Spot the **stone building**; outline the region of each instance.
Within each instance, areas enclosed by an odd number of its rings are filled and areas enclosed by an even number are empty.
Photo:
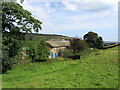
[[[65,41],[67,40],[63,39],[61,40],[57,41],[59,40],[54,40],[46,41],[48,44],[50,48],[50,54],[49,58],[55,58],[59,56],[61,56],[62,53],[60,51],[64,49],[69,46],[70,46],[70,41]]]

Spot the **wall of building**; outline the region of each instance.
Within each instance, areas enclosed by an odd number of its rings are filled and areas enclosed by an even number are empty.
[[[59,51],[65,49],[67,47],[55,47],[57,48],[53,48],[50,50],[51,54],[50,52],[50,57],[48,58],[56,58],[58,55]]]

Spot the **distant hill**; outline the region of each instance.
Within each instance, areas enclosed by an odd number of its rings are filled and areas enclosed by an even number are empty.
[[[58,39],[62,39],[69,40],[73,38],[73,37],[66,36],[54,34],[40,34],[32,33],[28,33],[24,35],[26,35],[26,40],[41,40],[43,37],[45,40]]]

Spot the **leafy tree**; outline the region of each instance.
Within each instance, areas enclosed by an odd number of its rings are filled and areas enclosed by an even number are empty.
[[[37,48],[37,43],[35,43],[32,41],[28,41],[27,44],[26,48],[27,47],[30,49],[28,50],[27,50],[29,54],[29,56],[33,61],[35,59],[35,55]]]
[[[30,41],[29,46],[30,44],[29,49],[29,56],[32,60],[33,61],[46,61],[44,60],[48,59],[49,53],[49,49],[47,45],[47,44],[43,38],[42,40],[37,43],[38,42],[34,43],[33,41]]]
[[[104,43],[102,37],[98,37],[98,38],[96,42],[96,48],[101,49],[104,47]]]
[[[74,38],[70,40],[70,47],[67,48],[69,49],[65,49],[62,53],[63,53],[63,57],[67,58],[71,58],[75,60],[78,59],[82,59],[84,55],[85,56],[89,54],[85,53],[88,52],[89,46],[85,41],[80,38]]]
[[[85,41],[89,44],[90,47],[94,48],[98,48],[99,49],[103,48],[103,41],[102,37],[99,37],[97,33],[92,32],[88,32],[88,33],[83,36],[85,37],[83,37]]]
[[[16,2],[18,0],[1,0],[0,2]],[[25,0],[20,0],[21,3],[25,2],[23,1]]]
[[[2,64],[2,68],[3,72],[2,70],[3,73],[7,71],[9,69],[11,69],[12,65],[12,63],[10,63],[12,58],[13,58],[17,55],[19,51],[22,46],[25,35],[25,34],[22,33],[25,32],[33,32],[30,30],[35,30],[33,31],[37,32],[42,29],[41,26],[42,22],[38,20],[31,16],[32,14],[28,11],[23,9],[23,7],[18,4],[14,2],[3,2],[2,5],[2,34],[3,32],[2,37],[3,41],[2,39],[3,48],[2,49],[5,54],[3,54]]]
[[[47,45],[47,44],[43,38],[38,44],[37,47],[38,48],[37,51],[38,52],[37,59],[40,60],[44,60],[48,59],[49,54],[50,52],[48,51],[50,51]]]
[[[70,48],[74,51],[72,52],[76,53],[86,50],[88,47],[88,45],[85,41],[78,38],[75,38],[71,40],[70,43]]]

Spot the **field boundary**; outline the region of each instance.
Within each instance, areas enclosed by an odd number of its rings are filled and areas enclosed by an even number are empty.
[[[106,46],[102,49],[107,49],[115,47],[120,46],[120,43],[117,43],[112,45]]]

